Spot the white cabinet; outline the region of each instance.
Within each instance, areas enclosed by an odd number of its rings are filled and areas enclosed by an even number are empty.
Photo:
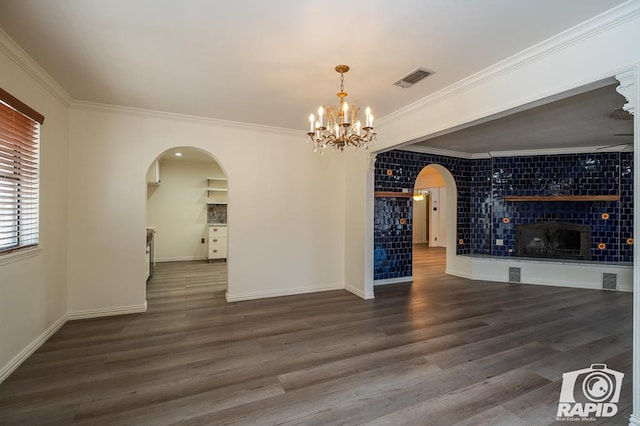
[[[227,259],[227,226],[209,225],[209,236],[208,241],[209,245],[208,250],[208,259]]]
[[[146,178],[147,184],[152,185],[159,185],[160,183],[160,162],[158,161],[154,161],[154,162],[148,169]]]

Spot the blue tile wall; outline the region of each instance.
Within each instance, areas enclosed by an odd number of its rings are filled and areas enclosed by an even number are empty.
[[[492,159],[482,159],[471,162],[473,172],[470,179],[471,190],[470,203],[471,216],[470,221],[470,246],[472,254],[491,254],[492,229],[492,213],[493,209],[492,200]]]
[[[603,153],[502,157],[492,159],[491,173],[492,183],[492,200],[487,201],[493,214],[490,246],[495,239],[504,239],[504,246],[493,245],[490,252],[494,256],[515,256],[515,225],[547,221],[557,221],[590,225],[592,234],[591,257],[592,261],[611,262],[631,262],[633,248],[627,241],[633,234],[633,174],[632,153]],[[620,202],[504,202],[503,197],[509,195],[618,195],[622,196]],[[474,229],[474,235],[487,230]],[[608,215],[608,219],[603,219],[604,212]],[[487,253],[477,250],[473,253]]]
[[[633,245],[627,240],[633,237],[633,153],[602,153],[504,157],[472,160],[436,155],[395,150],[377,155],[375,171],[375,191],[412,191],[418,174],[427,165],[438,164],[448,169],[456,181],[458,200],[457,240],[464,241],[457,246],[457,254],[477,254],[497,256],[515,256],[515,225],[550,220],[590,225],[592,230],[591,260],[606,262],[633,262]],[[375,199],[374,240],[374,276],[375,280],[412,276],[412,199],[380,197]],[[504,195],[618,195],[620,202],[504,202]],[[495,239],[503,239],[504,246],[494,245]],[[598,247],[600,243],[606,244],[604,250]],[[603,219],[602,213],[608,213],[608,219]]]
[[[470,160],[436,155],[396,150],[376,155],[374,191],[389,191],[402,192],[403,188],[412,193],[417,176],[423,168],[431,164],[439,164],[450,171],[456,182],[458,195],[457,218],[457,240],[462,240],[463,244],[457,246],[457,254],[471,254],[471,247],[467,242],[470,238],[471,205],[470,200],[470,179],[472,172]],[[412,198],[403,198],[381,197],[375,199],[374,209],[374,280],[412,276]],[[400,225],[400,219],[405,219],[405,223]],[[391,174],[386,173],[390,170]]]
[[[621,198],[620,203],[620,230],[619,234],[620,254],[620,262],[633,262],[633,245],[626,240],[633,238],[633,170],[633,152],[625,152],[620,154],[620,194]]]

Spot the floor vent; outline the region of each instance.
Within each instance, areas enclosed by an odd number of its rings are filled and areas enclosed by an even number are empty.
[[[615,273],[602,273],[602,289],[607,290],[617,290],[617,274]]]
[[[521,268],[517,267],[509,267],[508,276],[508,282],[511,283],[520,283],[521,281]]]

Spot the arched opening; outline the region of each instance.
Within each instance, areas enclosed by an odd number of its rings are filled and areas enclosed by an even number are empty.
[[[457,192],[455,181],[449,170],[438,164],[430,164],[423,168],[417,176],[414,186],[412,225],[413,249],[412,253],[414,278],[421,277],[426,271],[425,266],[446,269],[446,264],[449,259],[456,254]]]
[[[173,268],[188,272],[189,276],[208,286],[204,291],[213,291],[223,299],[228,286],[227,279],[228,215],[228,182],[226,173],[218,161],[209,153],[196,148],[183,146],[169,149],[160,154],[149,166],[146,176],[146,220],[147,244],[146,271],[147,283],[153,278],[154,272]],[[209,282],[215,276],[215,283]]]

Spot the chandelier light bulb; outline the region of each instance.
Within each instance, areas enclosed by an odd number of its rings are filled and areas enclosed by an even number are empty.
[[[367,107],[365,111],[365,127],[372,127],[371,123],[372,119],[371,111],[370,107]]]
[[[310,126],[309,132],[314,132],[314,123],[315,119],[313,114],[310,114],[309,118]]]

